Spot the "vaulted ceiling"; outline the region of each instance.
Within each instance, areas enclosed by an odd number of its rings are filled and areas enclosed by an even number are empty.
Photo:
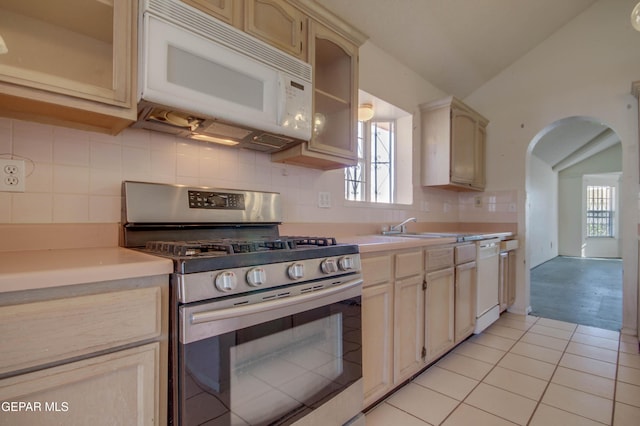
[[[597,0],[315,0],[319,3],[367,35],[374,44],[416,72],[443,91],[463,99],[532,49],[591,5]]]
[[[463,99],[534,48],[593,4],[597,0],[315,0],[320,4],[367,35],[370,41],[443,91]],[[608,127],[591,121],[576,118],[561,121],[538,142],[533,154],[557,169],[611,146],[617,136],[606,133]]]

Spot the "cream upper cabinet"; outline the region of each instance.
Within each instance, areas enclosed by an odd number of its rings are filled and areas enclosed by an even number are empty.
[[[348,38],[334,29],[317,21],[311,20],[309,26],[309,56],[313,69],[313,94],[314,126],[312,139],[283,151],[272,154],[272,161],[292,164],[324,170],[343,168],[357,163],[357,101],[358,79],[358,47],[361,37]]]
[[[54,2],[33,2],[17,0],[5,0],[0,3],[0,30],[7,52],[0,55],[0,115],[111,133],[117,133],[136,119],[136,106],[134,78],[137,51],[136,30],[137,0],[61,0]]]
[[[239,0],[180,0],[228,24],[238,28],[242,28],[243,22],[243,1]]]
[[[306,41],[307,29],[307,18],[301,11],[280,0],[245,0],[245,16],[244,31],[302,60],[307,60],[307,45]]]
[[[423,152],[422,163],[422,185],[462,191],[483,190],[485,183],[485,162],[486,128],[488,120],[453,96],[442,100],[421,105],[421,121]]]

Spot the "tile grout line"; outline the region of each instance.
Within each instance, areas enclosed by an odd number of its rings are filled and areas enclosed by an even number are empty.
[[[531,417],[527,423],[528,426],[542,402],[542,400],[548,389],[556,372],[560,366],[559,363],[567,352],[566,351],[573,338],[576,333],[581,334],[584,333],[578,333],[578,329],[581,324],[577,324],[571,335],[564,350],[562,352],[562,356],[556,365],[552,374],[533,412],[532,413]],[[616,365],[616,380],[614,380],[614,393],[612,401],[612,419],[610,425],[613,425],[613,418],[615,403],[615,394],[617,387],[617,375],[619,360],[620,337],[618,337],[618,349]],[[596,420],[556,407],[553,407],[557,409],[576,416],[600,423]],[[599,396],[589,392],[585,392],[580,390],[557,384],[559,386],[565,387],[569,389],[580,391],[590,395]],[[564,367],[566,368],[599,377],[603,377],[597,375],[579,370],[575,370],[568,367]],[[579,356],[590,359],[595,359],[580,355],[575,356]],[[585,345],[589,347],[593,345]],[[569,353],[571,355],[575,355],[573,354]]]
[[[560,363],[562,359],[566,352],[566,350],[570,343],[572,338],[576,332],[577,328],[578,328],[578,324],[576,324],[574,329],[571,334],[566,344],[558,361],[555,365],[554,369],[543,391],[540,396],[539,400],[538,400],[534,409],[526,424],[526,425],[530,425],[531,422],[535,414],[538,410],[547,391],[556,373]],[[561,410],[567,412],[569,411],[563,410]]]
[[[615,415],[616,401],[617,389],[618,379],[620,360],[621,334],[619,332],[618,343],[618,351],[616,359],[616,372],[614,382],[614,387],[612,405],[611,421],[610,424],[613,425],[614,423]]]
[[[534,400],[511,391],[485,383],[484,381],[498,365],[505,356],[510,353],[514,346],[530,331],[533,326],[537,324],[542,317],[538,317],[535,321],[524,330],[516,328],[505,326],[504,327],[513,329],[523,331],[522,335],[517,339],[514,342],[510,347],[493,365],[486,374],[485,373],[479,381],[467,394],[462,400],[458,401],[454,408],[445,416],[439,424],[446,422],[457,409],[462,405],[478,386],[482,383],[513,394],[518,395],[533,401]],[[577,331],[580,324],[576,324],[563,350],[559,360],[555,365],[554,369],[550,377],[547,381],[545,388],[536,404],[534,409],[526,424],[529,425],[542,402],[542,400],[549,387],[556,372],[559,367],[560,361],[565,354],[568,347]],[[393,394],[386,399],[382,401],[377,405],[387,404],[396,409],[422,422],[426,425],[432,425],[429,422],[388,402],[389,399]],[[617,387],[617,381],[620,352],[620,334],[618,340],[618,349],[616,367],[616,378],[614,384],[614,396],[612,401],[613,405],[612,410],[612,422],[613,418],[615,403],[615,394]],[[415,382],[416,376],[406,384],[412,383],[425,389],[432,391],[449,398],[456,399],[441,392],[427,387]],[[472,405],[470,406],[474,408],[509,422],[514,423],[510,420]],[[553,407],[569,414],[597,422],[597,421],[566,410],[555,407]],[[476,379],[442,367],[438,367],[444,370],[451,372],[470,379],[476,380]],[[461,356],[490,364],[484,361],[461,354],[456,355]],[[520,356],[542,362],[550,363],[523,355]],[[474,343],[482,346],[499,350],[501,349],[490,346]],[[437,362],[428,367],[430,368],[438,365]],[[496,336],[511,340],[503,336],[495,335]],[[516,371],[505,367],[501,367],[512,371]],[[531,377],[535,377],[524,373],[520,373]],[[585,357],[585,358],[598,360],[595,358]],[[583,344],[587,346],[592,346],[594,345]],[[567,389],[572,389],[574,388],[567,387]],[[593,374],[584,372],[584,373],[593,375]],[[541,333],[533,333],[537,335]],[[585,333],[577,333],[581,335]],[[551,338],[555,336],[547,336]],[[547,326],[551,328],[556,328],[554,327]],[[448,353],[453,353],[453,349],[452,351]],[[588,394],[595,395],[588,392]],[[427,371],[426,369],[423,373]]]
[[[536,402],[536,405],[527,423],[528,424],[530,423],[534,415],[538,409],[541,404],[542,399],[547,390],[551,383],[554,375],[559,367],[559,364],[563,356],[567,353],[566,351],[569,345],[572,341],[572,339],[576,333],[581,334],[584,333],[578,333],[578,329],[581,324],[574,324],[575,326],[572,331],[563,350],[561,351],[562,353],[557,363],[555,363],[554,369],[550,377],[547,381],[545,388],[540,397]],[[478,387],[480,383],[483,383],[487,376],[497,367],[499,362],[509,353],[510,353],[514,346],[519,342],[520,342],[525,335],[530,332],[535,334],[539,334],[545,336],[545,335],[531,331],[534,325],[536,325],[542,317],[538,317],[535,322],[533,322],[515,342],[505,353],[494,365],[489,371],[469,393],[456,407],[456,409],[461,405],[474,390]],[[569,411],[555,407],[553,407],[559,410],[563,411],[567,413],[593,421],[596,421],[594,420]],[[529,357],[525,355],[520,355],[520,356],[542,362],[546,362],[547,364],[554,365],[545,361],[539,360],[538,359]],[[497,387],[499,389],[512,393],[516,395],[523,396],[516,393]],[[561,385],[557,385],[560,386],[565,387],[568,389],[574,389],[572,388]],[[501,367],[513,371],[519,372],[505,367]],[[535,377],[524,373],[520,373],[526,375],[530,377]],[[533,346],[539,346],[545,348],[547,347],[541,346],[537,344]],[[590,393],[591,392],[585,392],[591,395],[598,396]],[[556,329],[556,327],[546,326],[547,327]],[[528,398],[524,396],[522,397],[529,399],[533,401],[533,399]],[[493,413],[488,413],[495,416],[497,415]],[[593,375],[594,374],[583,372],[584,373]],[[616,385],[614,382],[614,392]],[[590,359],[595,359],[588,357],[584,357]],[[484,383],[489,386],[493,386],[486,383]],[[459,354],[462,356],[466,356],[467,355]],[[558,330],[562,330],[561,328],[557,328]],[[587,346],[591,346],[593,345],[588,345],[584,344]],[[553,336],[547,336],[548,337],[555,337]],[[447,418],[452,414],[450,413]],[[552,349],[551,347],[546,349]],[[581,356],[580,354],[575,356]],[[576,371],[581,371],[579,370],[573,370]],[[615,404],[615,399],[613,401]],[[468,358],[475,359],[470,357]],[[484,410],[480,410],[483,411],[487,412]],[[454,409],[452,412],[456,410]],[[501,418],[503,417],[497,416]],[[509,421],[511,420],[505,419]],[[512,327],[507,327],[510,328]],[[560,339],[563,340],[565,339]],[[498,348],[493,348],[496,349]],[[619,355],[619,350],[618,353]],[[607,399],[609,398],[604,398]],[[476,408],[478,407],[473,407]]]
[[[522,334],[511,346],[494,364],[489,370],[468,393],[442,421],[440,424],[444,423],[467,399],[480,384],[484,383],[484,381],[493,370],[497,367],[499,363],[522,338],[528,331],[532,327],[537,323],[540,317],[538,317]],[[514,423],[510,420],[474,406],[470,405],[472,407],[479,410],[509,422]],[[486,385],[491,386],[490,384],[485,383]],[[512,328],[511,326],[506,328]],[[460,356],[466,356],[461,354]],[[473,359],[475,358],[467,357]]]

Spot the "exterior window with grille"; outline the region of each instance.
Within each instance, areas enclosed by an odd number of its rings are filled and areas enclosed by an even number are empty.
[[[615,197],[615,187],[611,186],[592,186],[590,185],[586,187],[587,193],[587,210],[586,215],[587,237],[614,237]]]
[[[358,163],[354,166],[345,169],[345,199],[352,201],[365,201],[377,203],[395,203],[395,158],[396,124],[395,120],[358,121]]]

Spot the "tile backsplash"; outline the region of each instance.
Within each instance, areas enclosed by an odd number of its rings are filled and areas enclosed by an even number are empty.
[[[137,129],[128,129],[114,136],[4,118],[0,118],[0,156],[26,159],[26,193],[0,192],[0,223],[115,223],[120,221],[121,181],[130,180],[281,192],[283,201],[285,223],[396,223],[414,215],[420,222],[516,222],[516,191],[473,194],[414,187],[414,201],[412,206],[366,205],[344,202],[343,170],[327,172],[271,162],[268,154],[246,150],[239,150]],[[330,192],[331,208],[318,208],[319,192]]]

